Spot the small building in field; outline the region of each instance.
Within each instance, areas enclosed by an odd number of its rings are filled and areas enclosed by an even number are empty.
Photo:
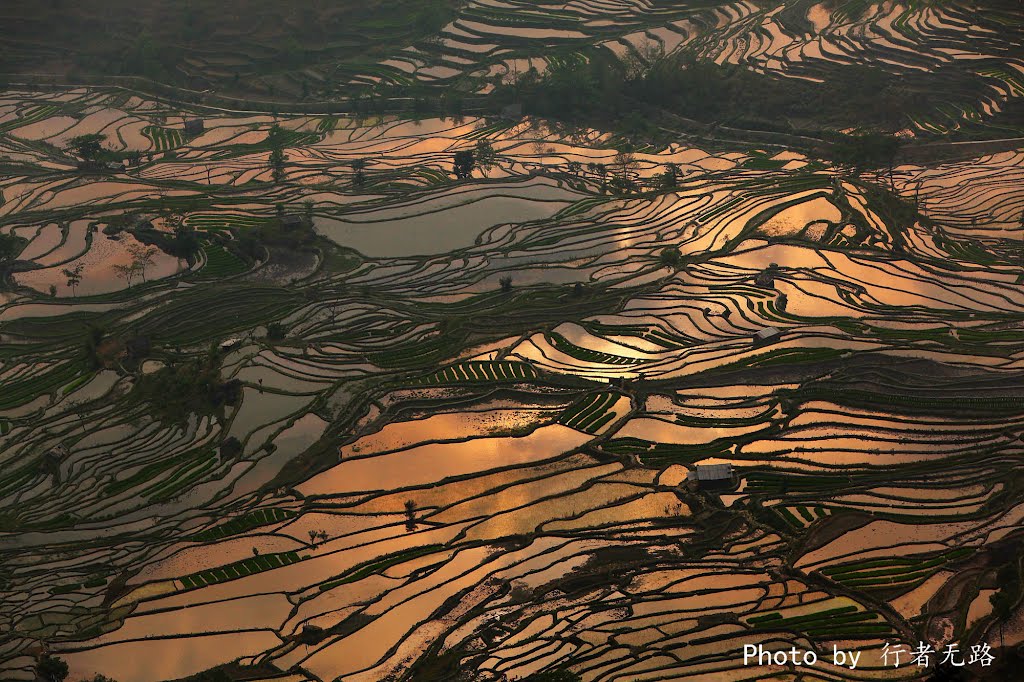
[[[184,131],[187,136],[197,136],[203,133],[205,129],[204,122],[202,119],[187,119],[184,123]]]
[[[520,103],[514,103],[504,106],[501,110],[501,118],[517,120],[523,118],[523,105]]]
[[[242,343],[242,339],[237,337],[233,337],[226,340],[219,344],[219,350],[222,352],[226,352],[231,350],[237,347]]]
[[[304,224],[304,219],[301,215],[293,213],[285,214],[280,217],[280,224],[282,228],[288,230],[301,228]]]
[[[693,470],[688,473],[687,479],[703,483],[731,481],[733,477],[733,466],[729,463],[720,463],[716,464],[696,464]]]
[[[767,327],[754,333],[753,338],[753,343],[756,345],[760,345],[772,342],[777,340],[781,337],[782,331],[775,327]]]

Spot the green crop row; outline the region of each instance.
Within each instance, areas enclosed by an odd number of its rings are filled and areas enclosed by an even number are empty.
[[[567,408],[559,419],[559,423],[574,429],[587,433],[594,434],[613,419],[617,415],[608,411],[619,398],[619,394],[612,392],[601,392],[588,395]]]
[[[49,117],[58,112],[58,107],[51,105],[40,105],[25,110],[20,117],[0,125],[0,133],[11,130],[31,124]]]
[[[593,350],[577,346],[558,333],[551,332],[547,334],[547,339],[556,350],[576,359],[601,364],[624,365],[636,365],[641,360]]]
[[[837,639],[866,634],[883,634],[891,631],[890,625],[883,620],[879,622],[879,614],[871,611],[861,611],[855,606],[850,605],[799,616],[785,618],[776,613],[750,618],[748,622],[752,625],[755,631],[769,632],[782,631],[802,633],[813,638],[824,638]]]
[[[183,142],[182,135],[182,131],[175,129],[169,129],[156,126],[148,126],[143,129],[143,134],[150,138],[154,143],[156,151],[167,151],[181,146]]]
[[[218,245],[203,246],[206,257],[206,262],[197,275],[200,278],[217,278],[233,276],[245,271],[248,265],[222,246]]]
[[[110,496],[146,484],[158,478],[167,471],[178,467],[177,471],[167,479],[152,484],[143,491],[143,495],[161,496],[165,492],[170,490],[174,483],[180,483],[183,478],[188,478],[188,471],[214,460],[214,454],[210,451],[201,451],[164,459],[148,464],[134,474],[122,480],[113,481],[105,486],[104,494]]]
[[[212,451],[207,451],[189,459],[168,477],[154,485],[143,490],[142,495],[146,496],[150,502],[159,502],[171,499],[201,478],[217,465],[217,455]]]
[[[83,368],[79,362],[64,362],[58,364],[48,372],[44,372],[16,382],[0,382],[0,409],[9,409],[32,401],[41,395],[49,394],[78,377]]]
[[[412,382],[419,385],[447,384],[473,382],[492,381],[511,381],[532,380],[536,378],[536,373],[532,366],[525,363],[504,361],[500,362],[476,361],[449,366]]]
[[[338,578],[320,585],[319,590],[326,591],[339,585],[358,581],[367,576],[381,572],[392,566],[408,561],[415,558],[437,552],[442,549],[442,545],[428,545],[426,546],[387,556],[380,559],[360,564],[345,572]]]
[[[898,557],[870,560],[843,564],[826,568],[820,572],[834,581],[849,587],[879,589],[918,582],[925,579],[947,564],[969,556],[974,551],[969,548],[960,548],[935,555],[927,555],[915,557]]]
[[[298,562],[300,558],[295,551],[285,553],[258,555],[224,566],[195,573],[179,578],[186,590],[220,583],[288,565]]]
[[[203,531],[193,536],[193,540],[199,542],[207,542],[242,533],[251,529],[296,517],[296,512],[290,510],[274,508],[267,508],[253,511],[233,519],[225,523]]]

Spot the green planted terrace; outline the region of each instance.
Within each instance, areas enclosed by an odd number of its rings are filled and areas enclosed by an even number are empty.
[[[552,347],[573,358],[595,363],[617,365],[633,365],[639,363],[638,359],[587,349],[574,344],[558,333],[552,332],[545,336]]]
[[[617,417],[612,408],[622,395],[614,392],[601,392],[590,394],[567,408],[559,419],[559,423],[586,433],[595,434]]]
[[[820,571],[828,578],[847,587],[855,589],[882,590],[899,588],[903,590],[910,589],[926,580],[942,568],[971,556],[975,549],[964,547],[934,555],[929,555],[868,560],[831,566]]]
[[[217,568],[198,572],[183,577],[179,579],[184,589],[192,589],[216,584],[255,574],[296,563],[301,560],[297,552],[287,552],[272,554],[258,554],[250,558]]]
[[[414,381],[419,385],[435,385],[486,382],[507,382],[530,381],[537,378],[536,371],[528,364],[517,362],[509,362],[473,361],[450,366]]]
[[[267,508],[254,511],[234,518],[227,522],[205,530],[192,536],[195,542],[208,542],[239,534],[268,525],[295,518],[298,514],[291,510],[275,508]]]

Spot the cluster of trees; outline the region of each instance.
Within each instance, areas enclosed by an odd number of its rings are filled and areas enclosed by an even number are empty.
[[[275,218],[264,223],[257,227],[237,230],[236,239],[227,243],[228,248],[244,259],[257,260],[263,257],[264,248],[270,246],[283,247],[292,250],[307,248],[314,243],[317,237],[314,225],[314,207],[312,201],[305,201],[299,214],[300,220],[296,223],[291,220],[297,213],[288,213],[284,204],[277,204]]]
[[[499,85],[494,94],[502,102],[521,101],[527,112],[572,123],[616,128],[622,132],[650,137],[661,124],[673,128],[671,116],[660,122],[651,112],[659,111],[709,124],[783,132],[812,132],[827,128],[869,127],[896,131],[906,125],[908,114],[929,109],[948,88],[942,86],[944,76],[933,74],[915,74],[915,90],[909,90],[906,79],[879,67],[863,65],[836,66],[833,76],[820,83],[754,73],[745,67],[699,60],[687,53],[666,56],[653,46],[622,62],[594,52],[589,59],[554,63],[543,75],[532,69]]]
[[[87,164],[101,161],[109,152],[103,148],[102,143],[106,140],[106,136],[102,134],[86,134],[74,137],[69,140],[66,146],[66,150],[78,157]]]
[[[460,150],[454,154],[453,173],[457,179],[468,179],[474,170],[478,168],[485,172],[491,169],[496,164],[496,153],[490,141],[485,139],[477,140],[475,149]]]
[[[139,275],[145,284],[146,278],[146,268],[154,264],[154,259],[158,251],[156,247],[139,244],[129,244],[128,249],[131,259],[129,263],[117,264],[112,266],[119,277],[125,280],[129,289],[133,279]],[[73,279],[66,269],[63,274],[68,275],[68,285],[71,286]],[[79,271],[76,284],[81,280]]]
[[[525,678],[524,682],[582,682],[582,677],[564,668],[560,668],[550,671],[535,673]]]
[[[67,679],[69,672],[69,668],[66,662],[59,657],[48,654],[43,654],[37,663],[35,670],[37,678],[43,682],[63,682]],[[95,676],[81,682],[116,682],[113,679],[97,673]]]
[[[92,171],[104,169],[104,164],[108,162],[121,162],[125,157],[137,160],[142,156],[140,152],[125,153],[118,153],[102,146],[107,137],[103,134],[94,133],[81,135],[71,138],[65,146],[65,151],[81,159],[78,165],[80,170]]]
[[[237,380],[222,381],[220,377],[219,353],[215,344],[204,357],[181,362],[171,362],[165,367],[152,374],[141,376],[133,392],[141,399],[149,401],[155,414],[169,422],[181,422],[191,413],[211,414],[221,406],[236,404],[241,395],[241,383]]]
[[[989,598],[993,608],[993,615],[999,624],[1001,640],[1003,633],[1003,626],[1011,619],[1016,605],[1024,595],[1024,585],[1019,564],[1020,558],[1015,556],[997,571],[996,580],[999,590]]]
[[[832,136],[832,146],[829,153],[834,163],[855,173],[870,171],[886,170],[889,176],[891,189],[895,190],[892,174],[901,145],[900,139],[894,135],[872,132],[873,133],[837,135]]]
[[[19,238],[12,234],[6,233],[0,233],[0,290],[4,287],[11,267],[24,246],[24,240]]]
[[[198,252],[201,246],[199,236],[196,231],[185,223],[185,215],[176,211],[166,209],[161,211],[161,217],[169,232],[154,229],[150,226],[137,227],[133,232],[137,240],[143,244],[155,246],[161,251],[182,260],[189,260]],[[127,222],[126,218],[120,222]],[[118,226],[114,225],[116,231]]]
[[[279,124],[274,124],[269,130],[267,142],[270,147],[269,163],[272,173],[272,178],[275,183],[279,183],[285,178],[285,163],[288,157],[284,153],[285,140],[286,136],[285,132]]]

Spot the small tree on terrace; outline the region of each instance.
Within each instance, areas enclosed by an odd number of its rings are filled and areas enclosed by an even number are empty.
[[[893,173],[895,162],[901,143],[899,137],[877,133],[868,133],[859,135],[846,135],[838,139],[833,146],[833,157],[837,165],[848,169],[857,174],[867,171],[878,171],[887,170],[890,182],[890,188],[895,192]]]
[[[157,252],[156,248],[152,246],[145,246],[141,244],[131,244],[128,248],[132,258],[132,266],[142,277],[144,283],[146,280],[146,268],[154,264],[154,258]]]
[[[69,670],[67,663],[58,657],[44,654],[40,659],[36,666],[37,677],[45,682],[62,682],[67,678]]]
[[[614,164],[619,168],[619,182],[623,191],[632,191],[635,187],[635,183],[633,176],[639,167],[639,163],[631,151],[625,150],[618,152],[615,157]]]
[[[665,266],[674,267],[681,261],[681,252],[677,247],[671,246],[663,249],[660,255],[660,260]]]
[[[62,269],[62,273],[66,278],[68,287],[71,288],[73,296],[76,296],[76,289],[82,280],[82,274],[84,266],[81,263],[70,269]]]
[[[601,191],[605,192],[607,188],[607,174],[608,170],[606,165],[602,163],[594,163],[594,169],[601,179]]]
[[[365,183],[365,169],[367,164],[366,159],[360,158],[352,160],[351,164],[354,173],[352,183],[355,187],[362,187]]]
[[[6,278],[7,270],[14,261],[21,250],[21,244],[19,239],[12,234],[0,233],[0,288],[3,288]]]
[[[465,179],[470,177],[475,166],[475,158],[473,150],[463,150],[455,153],[454,160],[453,172],[458,179]]]
[[[485,139],[479,139],[476,144],[475,157],[476,165],[486,172],[495,164],[496,158],[496,154],[490,141]]]
[[[284,165],[288,157],[284,153],[285,132],[278,124],[274,124],[270,129],[267,140],[271,150],[269,158],[269,164],[272,171],[272,178],[275,183],[279,183],[284,179],[285,173]]]
[[[665,165],[665,170],[658,178],[658,185],[663,189],[669,190],[678,187],[679,168],[677,164],[673,163],[669,163]]]
[[[67,145],[67,150],[73,153],[86,162],[92,162],[96,160],[102,152],[102,142],[106,140],[106,136],[102,134],[87,134],[77,136],[70,139]]]
[[[134,262],[129,264],[115,264],[113,268],[118,277],[125,280],[128,288],[131,289],[131,282],[133,278],[137,273],[137,266]]]

